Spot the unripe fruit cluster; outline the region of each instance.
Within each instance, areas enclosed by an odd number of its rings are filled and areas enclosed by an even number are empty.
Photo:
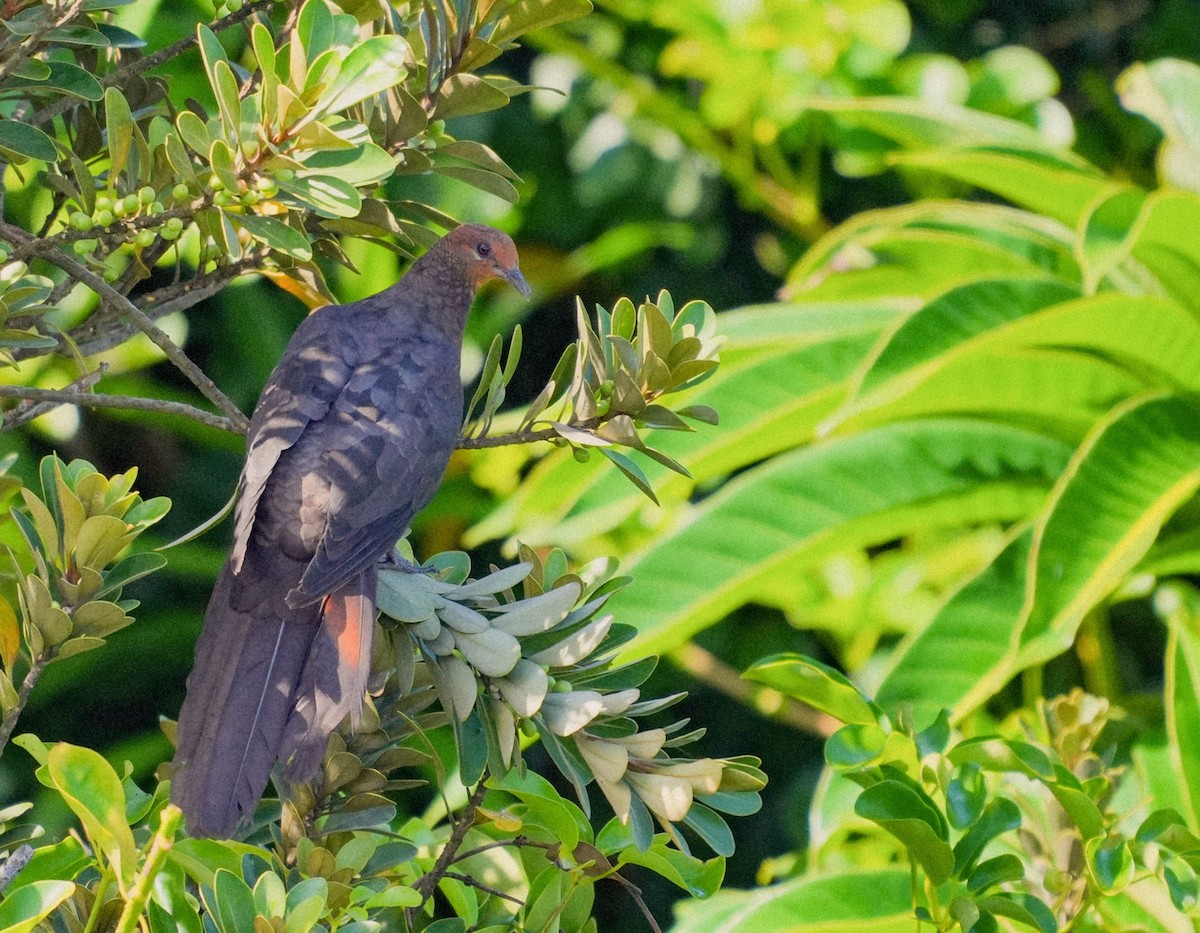
[[[132,218],[140,215],[154,217],[166,210],[152,186],[143,186],[138,192],[120,196],[111,193],[97,194],[91,215],[79,210],[72,212],[68,218],[70,226],[77,231],[86,232],[96,227],[107,228],[113,225],[118,218]],[[139,247],[145,249],[151,247],[159,235],[168,240],[176,239],[182,232],[184,224],[180,218],[167,218],[158,234],[149,227],[139,230],[133,241]],[[99,239],[86,238],[74,241],[72,248],[77,255],[85,256],[95,252],[99,245]],[[174,202],[183,203],[190,201],[191,194],[187,184],[177,183],[168,194]]]

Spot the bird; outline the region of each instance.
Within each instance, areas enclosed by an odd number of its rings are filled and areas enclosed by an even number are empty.
[[[433,244],[394,286],[361,301],[318,309],[299,324],[259,398],[248,428],[247,455],[237,488],[232,547],[209,601],[178,721],[171,799],[182,809],[190,836],[228,838],[254,812],[274,767],[281,785],[309,780],[320,770],[330,733],[348,714],[357,726],[369,675],[376,614],[374,600],[378,566],[436,491],[457,440],[463,405],[460,365],[465,322],[478,288],[492,279],[506,280],[527,298],[531,290],[520,270],[516,248],[508,235],[485,225],[464,223]]]

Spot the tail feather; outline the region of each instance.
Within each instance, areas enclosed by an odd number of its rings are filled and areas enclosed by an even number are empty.
[[[293,708],[293,696],[321,623],[320,605],[288,610],[281,600],[269,596],[253,606],[236,607],[232,598],[233,574],[227,565],[219,576],[196,650],[196,663],[187,683],[187,694],[179,719],[176,771],[171,798],[183,809],[191,835],[229,837],[242,817],[253,811],[265,788]]]
[[[329,735],[348,714],[355,728],[359,723],[370,671],[376,613],[374,602],[377,578],[376,567],[372,565],[322,601],[323,623],[314,641],[296,691],[294,706],[281,743],[280,761],[285,764],[285,778],[293,782],[306,780],[316,774],[323,760]]]

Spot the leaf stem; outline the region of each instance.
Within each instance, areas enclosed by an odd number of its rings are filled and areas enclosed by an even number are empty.
[[[114,933],[131,933],[138,928],[139,920],[145,911],[155,879],[173,843],[180,824],[182,812],[176,805],[169,804],[161,811],[159,828],[153,837],[139,873],[129,892]]]

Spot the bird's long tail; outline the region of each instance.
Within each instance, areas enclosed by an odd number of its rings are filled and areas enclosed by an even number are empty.
[[[196,649],[195,666],[187,681],[187,693],[179,718],[175,776],[172,783],[172,800],[184,810],[190,835],[230,837],[240,819],[253,811],[265,788],[272,767],[279,754],[282,737],[293,706],[294,691],[321,623],[320,604],[289,610],[280,598],[267,598],[253,606],[238,607],[232,597],[233,574],[227,565],[218,578]]]
[[[370,671],[376,614],[374,601],[378,572],[373,564],[323,600],[323,623],[314,641],[297,689],[294,706],[283,737],[280,761],[285,763],[284,775],[288,781],[303,781],[314,775],[322,763],[329,734],[348,714],[354,726],[358,726]]]
[[[369,673],[375,617],[373,598],[377,574],[372,566],[324,600],[296,608],[287,607],[281,595],[260,591],[258,599],[234,598],[234,577],[228,565],[218,577],[197,645],[195,665],[187,683],[187,695],[180,713],[172,799],[184,811],[190,835],[227,837],[258,804],[276,761],[284,765],[288,781],[306,780],[319,769],[330,733],[347,714],[358,719]]]

